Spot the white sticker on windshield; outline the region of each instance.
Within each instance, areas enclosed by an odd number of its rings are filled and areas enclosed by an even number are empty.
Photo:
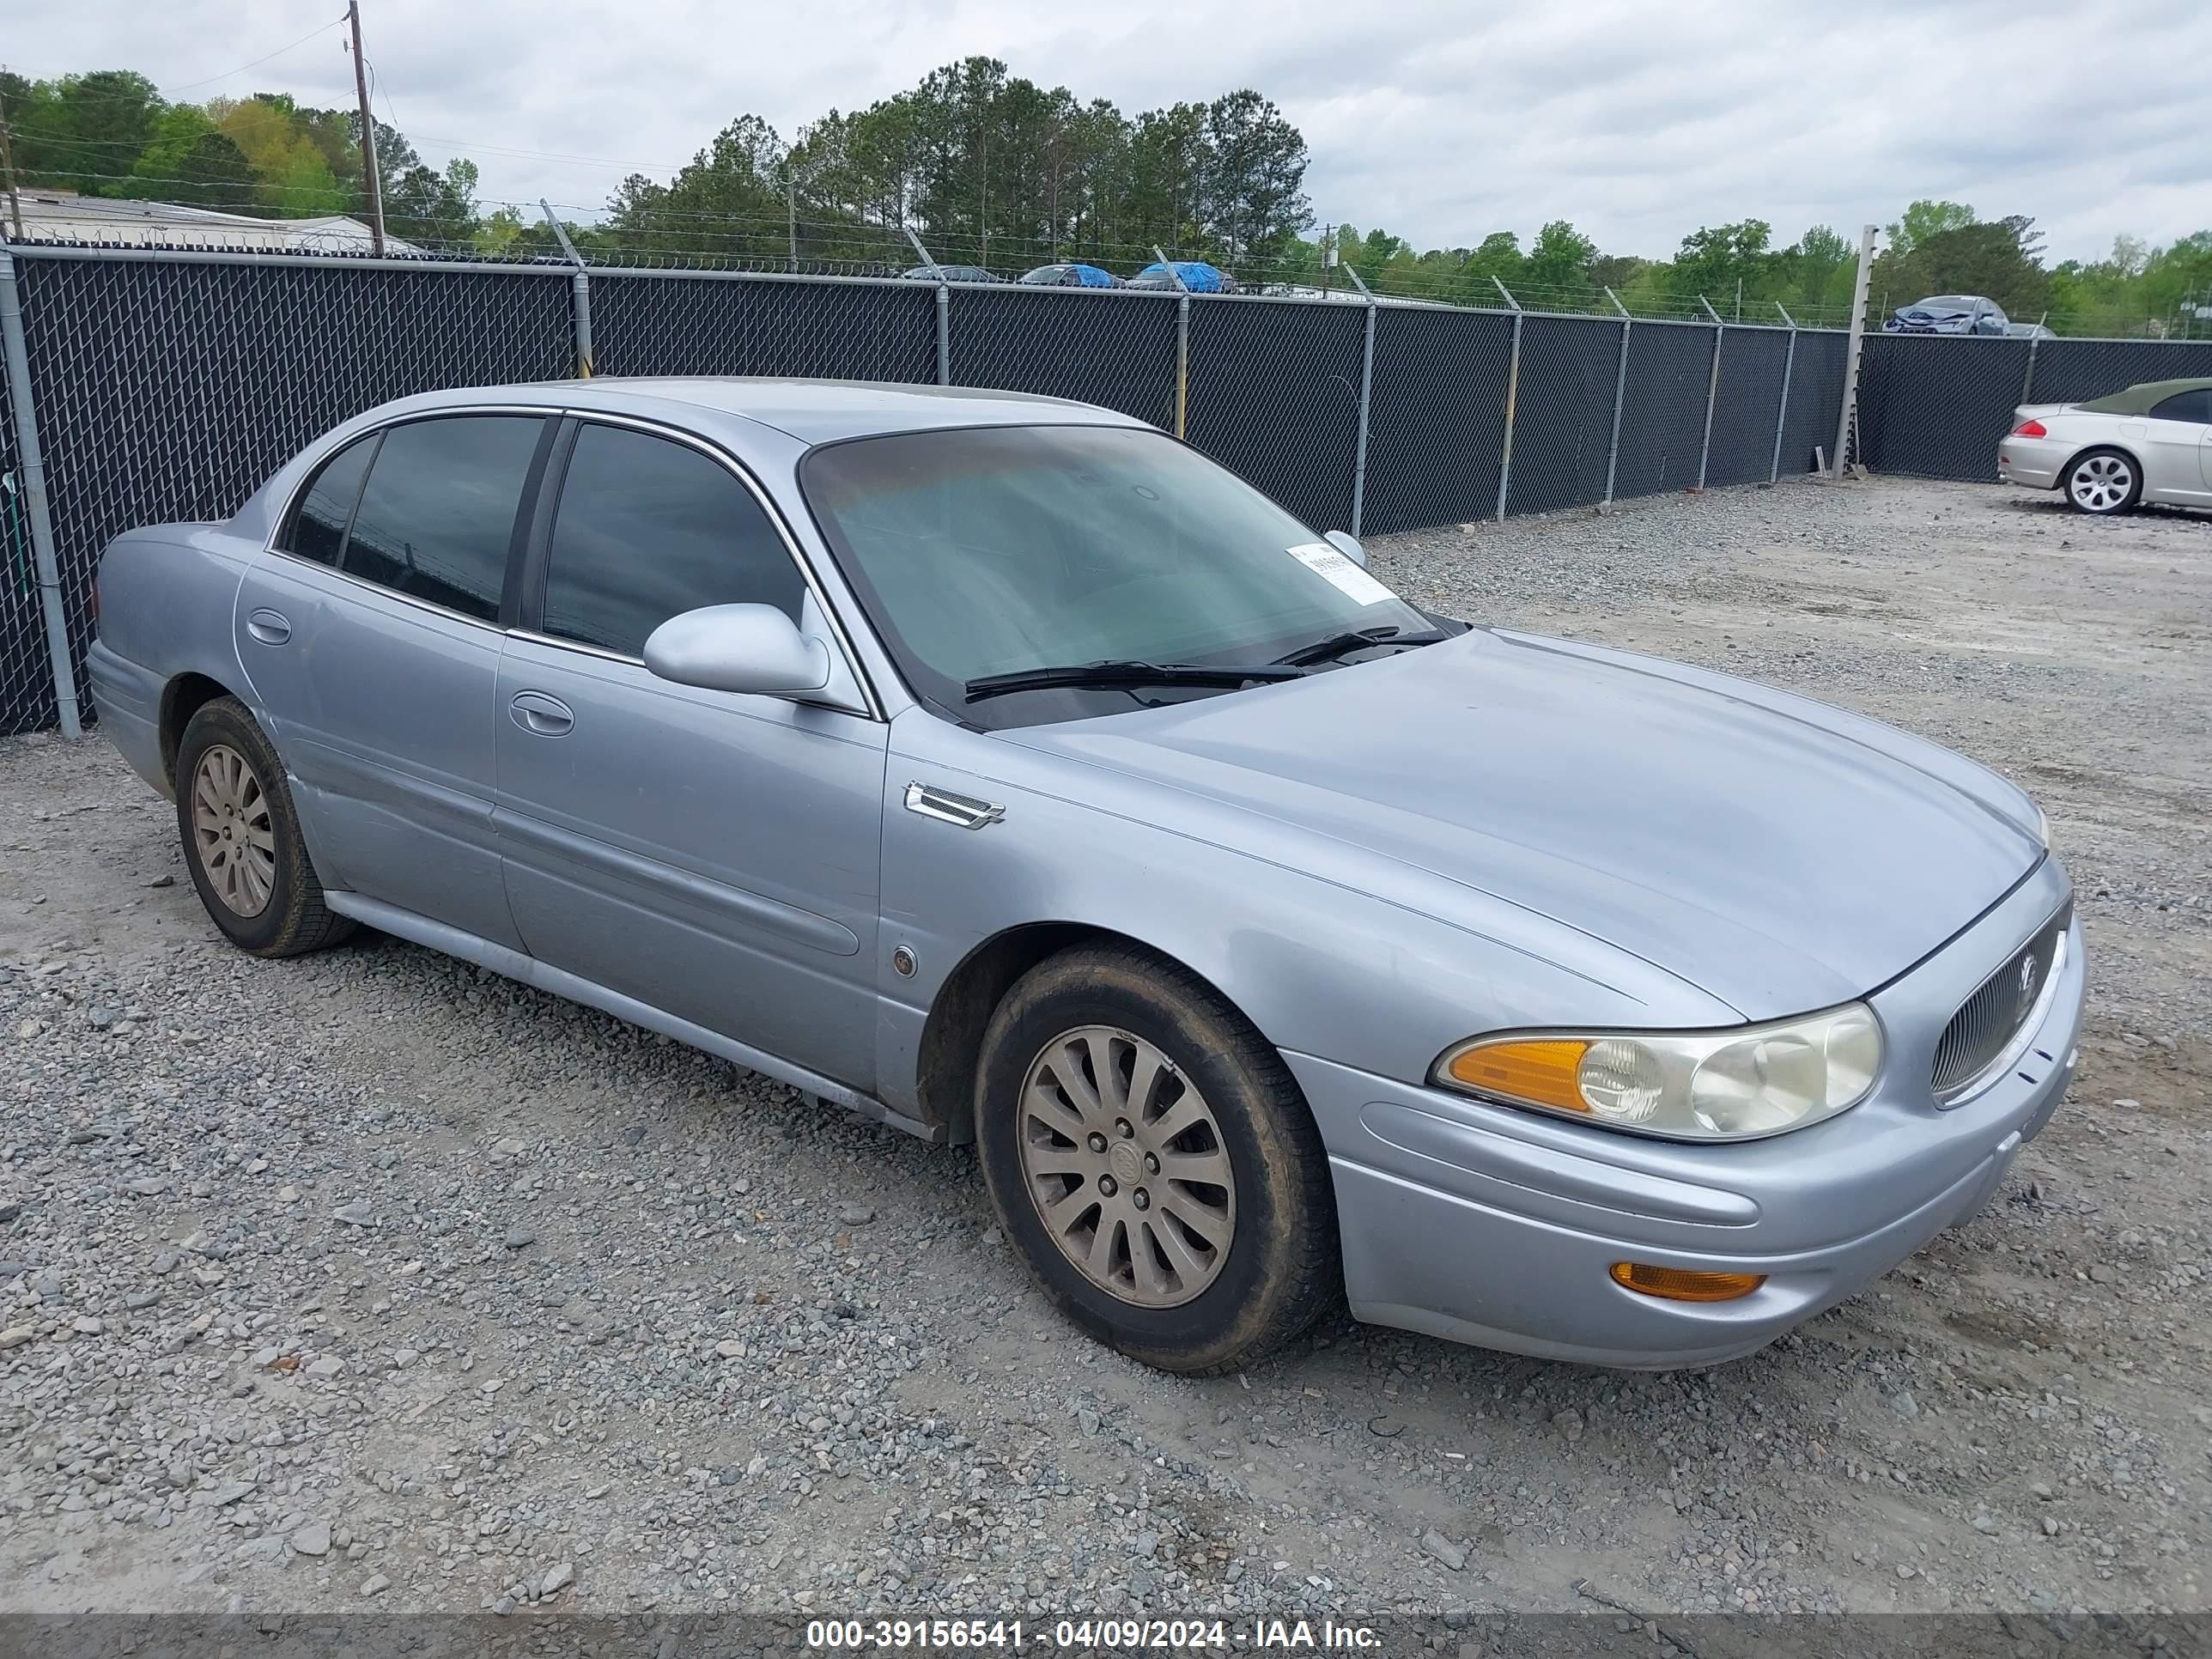
[[[1316,543],[1291,546],[1286,551],[1362,606],[1390,601],[1396,596],[1342,552],[1327,544]]]

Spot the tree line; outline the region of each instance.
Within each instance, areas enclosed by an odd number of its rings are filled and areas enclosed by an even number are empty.
[[[364,218],[370,210],[362,168],[358,112],[300,106],[287,94],[264,92],[242,99],[216,97],[200,103],[167,100],[148,77],[130,70],[101,70],[35,82],[0,70],[13,164],[21,187],[70,189],[84,195],[155,201],[252,215],[297,218],[343,214]],[[431,168],[396,128],[376,121],[373,138],[388,228],[393,235],[434,245],[471,244],[478,228],[477,168],[458,157],[441,171]]]
[[[1544,225],[1525,252],[1514,232],[1495,232],[1477,246],[1419,252],[1390,233],[1332,226],[1322,240],[1296,244],[1292,257],[1300,281],[1319,281],[1330,248],[1376,290],[1479,304],[1496,302],[1495,278],[1528,309],[1607,311],[1609,289],[1634,315],[1703,316],[1705,303],[1728,320],[1838,325],[1848,320],[1856,270],[1856,247],[1831,226],[1814,225],[1789,246],[1775,247],[1770,222],[1751,219],[1698,229],[1685,237],[1671,261],[1603,253],[1565,220]],[[2199,231],[2161,247],[2123,234],[2105,259],[2045,264],[2042,234],[2025,216],[1983,221],[1968,204],[1917,200],[1886,228],[1869,278],[1869,327],[1917,300],[1944,294],[1978,295],[1995,301],[2014,322],[2044,322],[2057,333],[2141,332],[2212,337],[2212,230]]]
[[[1302,134],[1273,102],[1249,88],[1127,115],[1109,101],[1037,85],[997,59],[975,56],[934,70],[911,88],[852,112],[832,109],[787,138],[757,114],[740,114],[671,178],[627,177],[599,210],[574,210],[566,233],[594,260],[849,270],[898,269],[914,262],[909,231],[938,258],[1016,275],[1035,264],[1081,259],[1126,275],[1152,260],[1153,248],[1222,264],[1249,286],[1341,286],[1347,267],[1378,292],[1494,305],[1500,283],[1530,309],[1607,311],[1615,295],[1633,313],[1778,320],[1777,302],[1801,322],[1837,324],[1849,314],[1856,248],[1834,228],[1816,224],[1784,246],[1759,218],[1698,228],[1667,258],[1607,252],[1564,218],[1542,225],[1530,240],[1498,229],[1470,244],[1423,249],[1385,229],[1317,222],[1304,186],[1310,155]],[[0,72],[16,170],[22,182],[276,216],[368,213],[355,112],[307,107],[277,92],[196,103],[167,100],[143,75],[106,70],[38,82]],[[2212,229],[2157,247],[2123,235],[2106,259],[2049,264],[2032,218],[1984,218],[1963,203],[1918,201],[1890,225],[1871,277],[1875,314],[1936,293],[1982,294],[2021,321],[2044,319],[2060,332],[2212,331]],[[396,129],[377,121],[374,133],[390,233],[427,250],[508,258],[559,255],[558,239],[533,206],[478,202],[477,167],[465,158],[434,170]]]

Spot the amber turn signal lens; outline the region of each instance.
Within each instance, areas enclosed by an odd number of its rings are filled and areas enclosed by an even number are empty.
[[[1463,1050],[1449,1061],[1449,1074],[1462,1085],[1515,1099],[1578,1113],[1590,1109],[1580,1093],[1577,1080],[1580,1062],[1591,1044],[1584,1040],[1536,1039],[1487,1044]]]
[[[1708,1303],[1736,1299],[1753,1293],[1766,1281],[1764,1274],[1697,1271],[1626,1261],[1615,1262],[1609,1270],[1610,1277],[1623,1286],[1648,1296],[1679,1301]]]

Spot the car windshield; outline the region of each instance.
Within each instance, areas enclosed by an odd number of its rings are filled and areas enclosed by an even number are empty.
[[[1088,685],[1042,687],[970,702],[969,683],[1015,671],[1106,662],[1221,665],[1259,665],[1348,633],[1426,635],[1433,624],[1271,501],[1191,449],[1151,428],[1047,425],[938,429],[850,441],[811,451],[799,470],[805,494],[836,557],[911,687],[942,711],[977,725],[1017,726],[1095,715],[1235,690],[1235,686]]]

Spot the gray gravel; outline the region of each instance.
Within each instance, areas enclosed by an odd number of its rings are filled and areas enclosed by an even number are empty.
[[[255,963],[221,945],[180,872],[171,816],[99,742],[0,744],[0,1606],[10,1609],[494,1609],[523,1620],[551,1607],[1027,1613],[1593,1609],[2202,1608],[2211,1484],[2205,1182],[2212,524],[2168,514],[2094,524],[1998,490],[1880,483],[1673,498],[1595,515],[1376,541],[1376,568],[1413,596],[1461,613],[1681,656],[1790,684],[1919,729],[2008,769],[2045,799],[2082,890],[2097,983],[2081,1084],[1990,1212],[1764,1355],[1705,1373],[1642,1377],[1527,1361],[1344,1324],[1242,1377],[1169,1380],[1101,1352],[1049,1315],[992,1226],[972,1158],[860,1124],[689,1049],[385,938],[287,963]]]

